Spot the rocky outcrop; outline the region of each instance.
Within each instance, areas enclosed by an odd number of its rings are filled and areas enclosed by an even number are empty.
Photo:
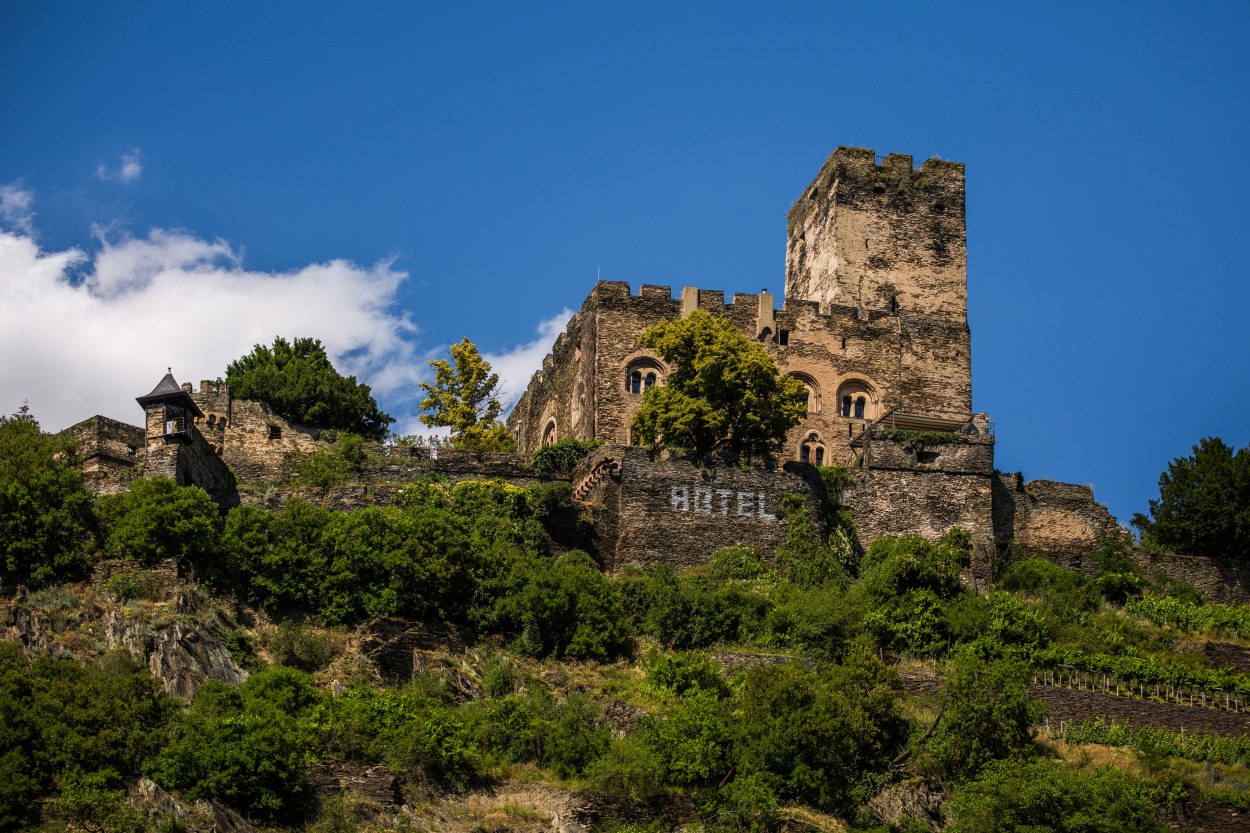
[[[913,778],[888,787],[868,802],[869,810],[877,820],[892,827],[903,827],[908,820],[916,820],[931,831],[941,831],[949,822],[943,810],[944,797],[940,789],[923,778]]]
[[[232,810],[215,801],[203,800],[189,804],[175,798],[150,779],[141,779],[129,790],[128,800],[131,805],[145,814],[154,829],[177,829],[192,833],[258,833],[257,829]]]
[[[325,761],[312,765],[310,779],[319,799],[344,793],[352,793],[373,803],[383,810],[394,810],[399,806],[401,797],[395,773],[384,765],[368,766],[356,763],[337,761]]]
[[[453,690],[464,689],[466,694],[471,694],[477,690],[477,683],[442,660],[441,654],[463,652],[473,638],[470,632],[450,624],[435,622],[418,622],[394,618],[381,618],[369,623],[364,629],[361,641],[361,651],[377,668],[383,680],[390,684],[402,684],[423,671],[447,669],[451,673],[450,686]]]

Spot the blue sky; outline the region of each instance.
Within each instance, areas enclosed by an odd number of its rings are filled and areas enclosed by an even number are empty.
[[[1250,305],[1245,251],[1250,121],[1250,6],[1244,3],[1003,4],[675,3],[596,4],[46,3],[0,3],[0,275],[6,297],[0,312],[0,410],[13,411],[23,400],[53,430],[96,412],[136,421],[134,401],[172,364],[180,381],[219,376],[226,362],[276,334],[321,336],[343,366],[371,382],[402,427],[412,423],[424,360],[467,334],[519,385],[553,338],[564,310],[578,306],[596,278],[745,291],[783,288],[785,212],[837,144],[965,162],[975,407],[997,422],[999,468],[1092,485],[1121,521],[1144,508],[1167,461],[1207,434],[1240,446],[1250,443],[1250,386],[1243,323]]]

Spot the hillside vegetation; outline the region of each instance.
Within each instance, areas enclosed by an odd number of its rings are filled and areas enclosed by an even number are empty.
[[[71,454],[22,413],[0,422],[4,645],[0,646],[0,830],[604,830],[1142,831],[1203,818],[1233,819],[1250,808],[1250,740],[1242,709],[1250,707],[1250,676],[1211,658],[1243,655],[1247,609],[1204,604],[1192,588],[1158,581],[1133,569],[1121,541],[1107,541],[1088,576],[1018,553],[989,592],[976,592],[959,579],[970,555],[969,536],[955,528],[934,543],[917,537],[883,538],[861,548],[845,514],[830,506],[827,540],[797,501],[787,501],[786,541],[770,560],[743,546],[709,553],[706,565],[679,571],[665,564],[606,576],[586,551],[557,551],[547,528],[578,521],[567,483],[518,488],[498,482],[414,483],[395,506],[339,514],[297,499],[277,511],[242,506],[222,515],[204,492],[158,479],[137,482],[128,494],[93,499],[84,491]],[[1046,715],[1047,691],[1129,704],[1124,713],[1185,714],[1208,729],[1105,719],[1088,707],[1080,718]]]

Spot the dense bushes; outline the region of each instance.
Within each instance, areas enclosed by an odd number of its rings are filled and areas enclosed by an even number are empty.
[[[24,408],[15,415],[0,418],[0,578],[6,583],[15,582],[41,584],[79,578],[90,564],[91,549],[95,541],[95,519],[90,495],[83,486],[82,473],[76,468],[77,452],[72,442],[43,434],[37,421]]]

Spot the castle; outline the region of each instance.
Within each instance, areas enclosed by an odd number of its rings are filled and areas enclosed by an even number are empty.
[[[599,281],[571,320],[507,420],[522,454],[509,456],[399,448],[378,449],[386,465],[315,499],[343,508],[389,502],[406,481],[434,472],[457,479],[501,476],[519,484],[535,479],[527,455],[563,437],[600,440],[605,444],[571,474],[576,496],[594,523],[593,550],[607,569],[652,562],[699,563],[721,546],[748,544],[769,552],[785,537],[780,501],[785,494],[802,494],[816,516],[822,499],[818,466],[845,465],[852,477],[840,495],[865,543],[881,535],[916,534],[934,538],[956,525],[971,533],[975,549],[970,579],[993,577],[996,556],[1014,545],[1077,566],[1120,526],[1085,486],[1024,479],[994,468],[994,429],[987,415],[972,412],[970,334],[967,321],[964,167],[932,158],[917,169],[908,156],[845,147],[835,150],[789,211],[784,294],[779,308],[771,293],[724,295],[721,291],[643,285],[635,295],[624,282]],[[807,414],[786,438],[782,458],[749,470],[723,463],[697,466],[682,458],[658,459],[631,443],[630,423],[646,388],[663,384],[670,367],[638,343],[641,333],[656,322],[678,319],[699,309],[724,318],[765,348],[782,372],[796,376],[807,389]],[[163,475],[203,487],[222,503],[255,502],[289,478],[290,461],[325,446],[314,431],[288,423],[262,402],[235,399],[220,381],[178,386],[171,373],[138,401],[146,414],[143,428],[96,416],[66,430],[82,448],[88,478],[100,492],[125,488],[128,477]],[[1198,582],[1217,589],[1250,582],[1209,572]]]
[[[892,154],[877,165],[872,150],[844,148],[835,151],[789,211],[784,298],[779,310],[771,293],[737,294],[726,304],[723,292],[685,287],[676,301],[669,287],[644,285],[635,296],[624,283],[599,281],[508,418],[523,453],[567,436],[629,445],[630,423],[646,388],[663,383],[669,369],[654,352],[639,347],[639,335],[650,326],[701,309],[730,320],[744,335],[762,344],[783,372],[798,378],[807,389],[807,414],[785,443],[788,456],[820,465],[849,465],[868,426],[884,421],[896,428],[991,436],[987,417],[971,413],[971,355],[967,311],[964,170],[961,164],[932,159],[916,170],[909,156]]]

